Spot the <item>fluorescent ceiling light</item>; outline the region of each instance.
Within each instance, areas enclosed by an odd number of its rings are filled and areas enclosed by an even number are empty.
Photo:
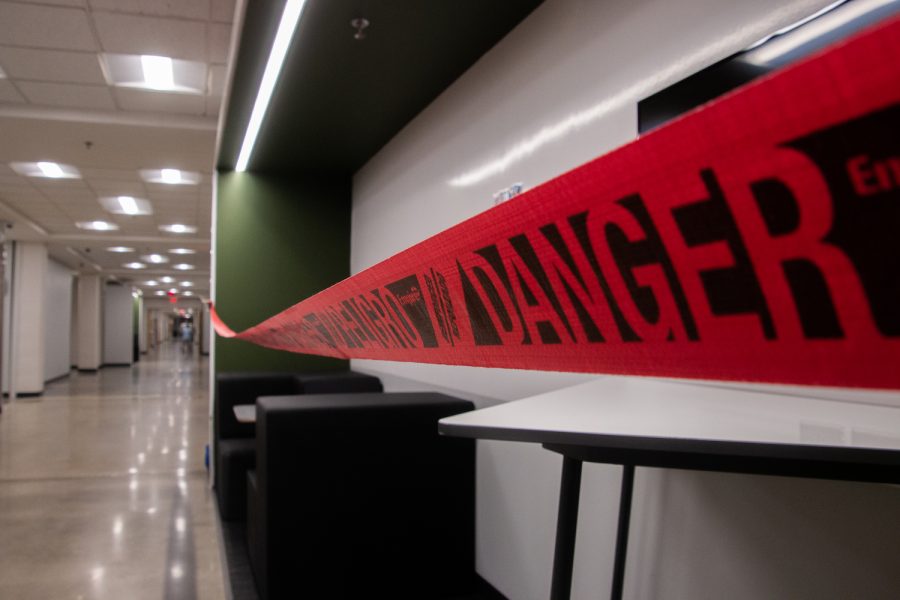
[[[194,266],[189,264],[183,263],[179,264],[175,264],[172,268],[179,270],[185,271],[188,270],[193,270]]]
[[[183,281],[179,284],[183,287],[192,287],[194,284],[192,282],[188,281]]]
[[[65,175],[62,169],[58,164],[53,162],[41,161],[36,164],[44,176],[50,178],[63,178]]]
[[[193,292],[189,290],[187,290],[182,293],[183,296],[193,296]]]
[[[159,279],[163,283],[172,283],[174,280],[174,278],[170,276],[164,276]]]
[[[190,226],[178,223],[173,224],[163,225],[158,228],[162,231],[179,234],[190,233],[194,233],[198,230],[195,226]]]
[[[178,289],[176,288],[171,288],[171,289],[167,291],[172,294],[176,294],[178,291]]]
[[[160,283],[155,280],[149,280],[145,282],[144,281],[144,285],[152,287],[159,285],[159,284]]]
[[[19,174],[32,177],[39,177],[57,179],[80,179],[81,175],[77,168],[71,166],[49,161],[39,161],[37,162],[16,162],[10,163],[10,167]]]
[[[171,185],[197,185],[201,179],[200,173],[170,168],[162,168],[160,169],[148,169],[140,170],[141,177],[146,181],[152,183],[159,183]]]
[[[159,296],[163,296],[167,295],[165,291],[163,290],[157,290],[155,293],[155,295]]]
[[[179,170],[170,168],[161,169],[161,175],[163,183],[172,184],[181,184],[181,173]]]
[[[188,255],[195,254],[195,250],[187,248],[174,248],[169,250],[169,253],[181,255]]]
[[[140,56],[144,80],[148,87],[159,90],[167,90],[174,88],[174,77],[172,60],[170,57],[146,55]]]
[[[138,270],[136,269],[143,269],[147,266],[145,264],[138,262],[131,262],[123,265],[125,268]]]
[[[257,94],[235,169],[239,172],[246,171],[259,131],[281,70],[294,33],[307,0],[287,0]]]
[[[158,254],[151,254],[140,257],[147,262],[155,264],[161,264],[166,263],[170,260],[168,258],[162,255]]]
[[[93,221],[83,222],[77,222],[76,226],[82,229],[97,231],[111,231],[119,229],[118,225],[106,221],[98,220]]]
[[[140,89],[149,91],[190,94],[205,94],[207,90],[208,66],[202,62],[182,60],[163,56],[103,53],[101,57],[101,66],[108,83],[114,86]]]
[[[127,253],[134,252],[134,248],[127,247],[121,246],[116,246],[112,247],[105,248],[108,252],[119,253]]]
[[[895,2],[897,0],[856,0],[845,5],[846,0],[832,4],[804,19],[780,30],[752,45],[747,53],[740,57],[742,61],[759,66],[771,66],[780,58],[808,43],[866,14]]]
[[[114,214],[135,215],[148,215],[153,214],[152,206],[148,200],[122,195],[123,196],[104,197],[99,199],[100,204],[108,211]]]

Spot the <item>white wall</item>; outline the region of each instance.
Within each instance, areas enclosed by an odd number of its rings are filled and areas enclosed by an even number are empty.
[[[827,0],[643,0],[548,0],[382,149],[354,178],[351,267],[354,273],[491,206],[493,193],[517,181],[530,188],[636,137],[636,102],[831,2]],[[900,487],[638,469],[625,595],[630,598],[890,598],[900,586]],[[478,446],[477,571],[512,600],[541,599],[548,595],[561,458],[532,445],[481,441]],[[584,376],[354,360],[353,367],[385,375],[388,389],[416,386],[447,390],[484,404],[524,397],[584,380]],[[592,465],[585,468],[573,594],[575,599],[604,597],[609,590],[619,481],[619,468]],[[500,159],[506,168],[470,186],[453,186],[448,182]]]
[[[72,290],[73,274],[70,269],[53,260],[49,260],[45,282],[45,332],[44,380],[47,381],[68,374],[71,366],[71,346]]]
[[[41,243],[27,242],[15,242],[12,299],[12,375],[11,384],[16,394],[35,394],[42,393],[44,388],[45,318],[45,281],[48,265],[47,247]]]
[[[12,297],[12,270],[13,242],[6,242],[2,244],[3,260],[3,305],[2,316],[3,320],[2,335],[2,365],[0,365],[0,379],[2,379],[2,393],[9,394],[11,349]],[[0,402],[4,401],[0,397]]]
[[[115,284],[106,284],[104,289],[103,306],[103,363],[109,365],[130,365],[133,361],[133,298],[131,288]]]
[[[103,356],[102,351],[102,281],[98,275],[87,275],[83,274],[78,276],[76,289],[77,343],[76,365],[79,370],[97,370],[101,365]]]

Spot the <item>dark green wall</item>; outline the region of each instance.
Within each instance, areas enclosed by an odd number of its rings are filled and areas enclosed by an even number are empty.
[[[347,277],[349,268],[351,184],[348,177],[336,177],[330,180],[228,172],[218,174],[216,251],[216,311],[235,332],[248,328]],[[217,373],[239,371],[310,371],[347,369],[347,361],[270,350],[241,341],[217,337],[215,341],[215,369]]]

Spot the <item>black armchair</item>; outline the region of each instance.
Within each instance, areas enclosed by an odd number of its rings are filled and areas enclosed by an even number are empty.
[[[474,440],[438,436],[438,419],[474,409],[472,403],[437,393],[352,394],[262,397],[257,400],[257,468],[248,474],[248,552],[258,591],[264,600],[303,598],[330,599],[384,598],[401,599],[441,598],[469,592],[474,581]]]
[[[321,373],[229,373],[219,374],[216,379],[216,397],[214,415],[214,444],[216,493],[221,519],[226,520],[244,520],[246,512],[246,472],[255,466],[255,424],[238,422],[232,408],[240,404],[254,404],[259,396],[318,393],[379,392],[383,389],[380,380],[376,377],[349,371]]]

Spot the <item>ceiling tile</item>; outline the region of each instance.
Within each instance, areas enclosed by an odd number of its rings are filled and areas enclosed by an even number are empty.
[[[176,1],[168,0],[90,0],[90,4],[94,9],[107,10],[118,12],[133,13],[144,15],[168,17],[177,17],[193,19],[207,20],[210,13],[210,0],[180,0]]]
[[[48,193],[68,192],[73,193],[90,191],[83,181],[78,179],[55,179],[33,178],[32,183],[36,189],[44,193]]]
[[[97,196],[110,196],[129,195],[137,197],[146,197],[146,191],[142,183],[135,181],[99,181],[93,180],[88,182],[90,186]]]
[[[227,63],[231,32],[231,25],[211,24],[208,29],[209,35],[209,57],[208,62],[213,63]]]
[[[0,190],[0,199],[13,203],[38,202],[45,202],[47,201],[46,197],[39,192],[29,188],[27,189],[6,189]]]
[[[106,84],[96,53],[64,52],[66,51],[5,47],[0,47],[0,62],[9,77],[16,79],[93,84]]]
[[[0,44],[5,45],[92,51],[98,50],[85,10],[4,2],[0,6]]]
[[[235,0],[211,0],[211,4],[210,19],[215,22],[231,23],[234,19],[235,4]]]
[[[221,98],[211,97],[207,97],[206,106],[206,110],[205,115],[211,117],[218,117],[220,110],[221,103]]]
[[[206,62],[206,23],[170,19],[107,13],[95,13],[94,22],[104,51],[108,52],[130,54],[152,54]]]
[[[225,65],[214,64],[210,66],[208,77],[208,93],[212,96],[220,98],[224,93],[225,80],[227,76],[227,69]]]
[[[204,96],[199,95],[167,93],[120,88],[115,91],[120,106],[123,110],[202,115],[205,109]]]
[[[95,180],[100,181],[139,181],[138,173],[132,170],[115,169],[105,168],[81,168],[82,177],[90,183]]]
[[[0,102],[7,103],[25,103],[25,98],[18,92],[10,81],[4,79],[0,79]]]
[[[19,87],[28,100],[34,104],[72,108],[84,108],[112,110],[116,108],[108,87],[104,86],[92,86],[76,84],[33,82],[19,82]]]

